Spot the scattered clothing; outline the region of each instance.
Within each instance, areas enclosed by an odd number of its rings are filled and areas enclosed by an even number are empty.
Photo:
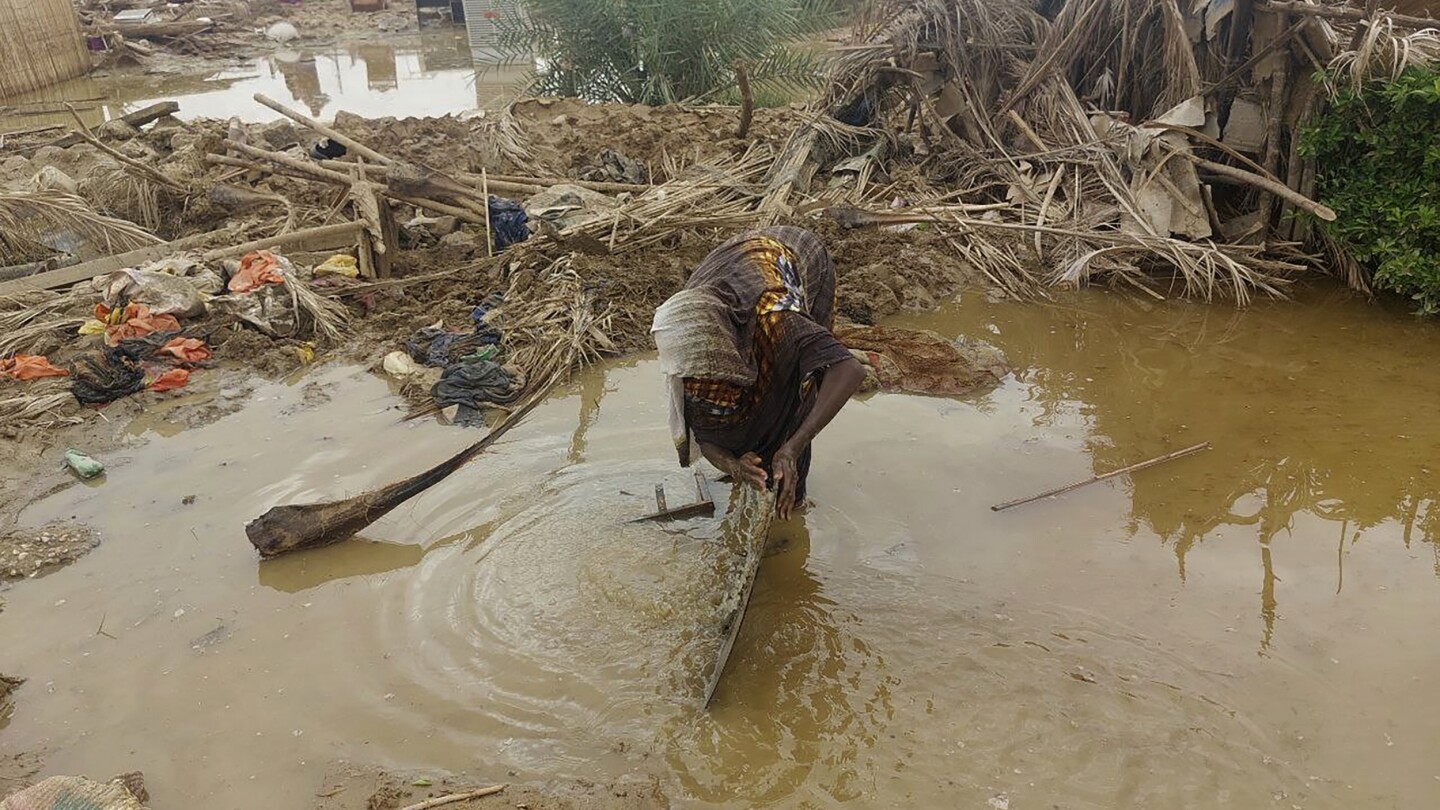
[[[172,315],[159,315],[152,313],[146,304],[130,303],[125,306],[123,310],[112,310],[104,304],[97,304],[94,312],[96,319],[108,325],[104,332],[106,345],[114,347],[123,340],[144,337],[156,332],[177,332],[181,329],[178,320]]]
[[[245,293],[255,291],[266,285],[285,283],[282,271],[287,260],[268,251],[260,250],[246,254],[241,260],[238,268],[229,281],[227,288],[231,293]]]
[[[92,479],[103,473],[105,468],[102,463],[77,450],[72,448],[64,450],[64,462],[83,479]]]
[[[180,362],[190,364],[201,362],[211,358],[213,354],[204,341],[194,338],[177,337],[170,340],[161,347],[157,353],[161,355],[167,355]]]
[[[438,326],[430,326],[418,330],[406,343],[407,352],[418,362],[434,367],[444,367],[482,345],[474,332],[452,332]]]
[[[318,278],[327,275],[339,276],[352,279],[358,277],[359,272],[358,263],[355,257],[343,254],[336,254],[314,268],[314,276]]]
[[[475,325],[475,332],[481,339],[482,345],[497,345],[501,343],[503,336],[500,330],[486,321],[487,315],[503,303],[504,297],[503,293],[497,292],[488,296],[478,305],[471,310],[471,318]]]
[[[87,352],[77,356],[71,361],[70,374],[72,381],[71,391],[81,404],[105,404],[142,390],[145,384],[145,374],[136,359],[123,348],[112,347],[106,349]]]
[[[10,358],[0,358],[0,377],[6,377],[19,381],[29,381],[42,378],[67,376],[68,372],[51,364],[46,356],[18,354]]]
[[[493,241],[493,250],[500,251],[512,245],[526,241],[529,237],[528,216],[522,203],[490,194],[488,198],[488,213]]]
[[[157,393],[182,388],[188,384],[190,373],[189,369],[179,368],[173,368],[163,372],[153,379],[148,386],[149,390]]]
[[[489,405],[506,405],[518,399],[524,387],[523,375],[511,371],[488,359],[472,356],[446,367],[431,392],[436,405],[442,408],[452,405],[461,406],[456,420],[461,425],[475,424],[482,409]]]
[[[344,144],[334,141],[329,138],[322,138],[311,146],[309,153],[313,160],[337,160],[347,154],[348,150]]]
[[[672,435],[682,467],[694,459],[694,439],[721,447],[735,455],[756,452],[767,467],[774,453],[793,435],[813,407],[818,375],[831,365],[851,359],[850,351],[831,333],[835,303],[835,278],[829,253],[816,235],[798,227],[777,227],[741,234],[710,253],[689,278],[687,286],[657,309],[652,329],[667,387]],[[808,447],[797,461],[797,497],[803,499],[811,452]]]

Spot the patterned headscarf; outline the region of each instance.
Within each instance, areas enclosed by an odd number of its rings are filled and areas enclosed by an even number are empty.
[[[737,329],[732,310],[713,292],[703,287],[678,292],[657,309],[652,327],[652,335],[657,346],[669,410],[669,425],[681,466],[688,467],[694,459],[694,442],[684,416],[684,382],[685,378],[713,380],[747,387],[755,382],[756,370],[739,351]]]

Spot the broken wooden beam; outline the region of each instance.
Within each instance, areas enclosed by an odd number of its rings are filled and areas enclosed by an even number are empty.
[[[202,259],[208,262],[244,254],[254,251],[286,248],[298,252],[313,252],[353,246],[357,244],[366,224],[362,221],[351,221],[306,229],[220,248],[202,254]]]
[[[205,32],[214,28],[214,23],[205,21],[177,21],[172,22],[138,23],[119,23],[114,25],[114,29],[126,37],[145,39],[164,39],[186,37]]]
[[[120,117],[120,121],[138,129],[155,121],[162,117],[179,112],[180,106],[176,101],[166,101],[150,105],[141,109]],[[66,148],[79,144],[85,140],[84,136],[78,132],[74,132],[57,140],[50,145],[62,148]]]
[[[69,285],[121,269],[163,259],[180,252],[200,247],[212,240],[230,236],[232,231],[227,228],[97,259],[19,279],[0,283],[0,296],[32,290],[52,289]]]
[[[258,92],[253,97],[255,101],[305,126],[337,143],[344,145],[350,152],[388,166],[393,160],[355,139],[341,133],[337,130],[290,108]]]

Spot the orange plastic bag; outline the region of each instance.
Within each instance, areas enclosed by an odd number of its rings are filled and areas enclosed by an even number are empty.
[[[169,341],[157,353],[171,356],[182,362],[193,363],[211,359],[212,353],[203,341],[195,338],[184,338],[178,337]]]
[[[262,250],[248,253],[241,259],[239,268],[229,281],[228,290],[233,293],[245,293],[253,291],[267,284],[279,284],[284,282],[283,275],[279,272],[280,262],[271,252]]]
[[[0,376],[6,376],[19,381],[28,381],[42,378],[67,376],[69,371],[53,366],[45,356],[18,354],[13,357],[0,359]]]
[[[116,346],[120,341],[130,338],[143,337],[157,331],[178,331],[180,327],[178,320],[172,315],[153,315],[147,305],[131,303],[126,306],[123,312],[118,316],[103,305],[97,305],[95,309],[95,317],[103,323],[112,323],[105,330],[105,343],[109,346]]]
[[[148,386],[150,391],[161,392],[182,388],[187,385],[190,374],[189,370],[176,368],[168,370],[159,376]]]

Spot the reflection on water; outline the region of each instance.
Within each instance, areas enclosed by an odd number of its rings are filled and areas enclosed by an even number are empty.
[[[52,113],[0,119],[0,132],[69,122],[68,114],[59,104],[74,102],[87,123],[94,125],[158,101],[175,100],[180,104],[180,118],[228,118],[235,114],[248,121],[276,120],[280,115],[251,101],[254,93],[262,93],[326,121],[342,110],[367,117],[414,117],[447,115],[503,106],[516,96],[529,74],[529,65],[473,56],[462,29],[451,28],[380,41],[344,42],[311,50],[278,51],[250,61],[200,73],[144,74],[134,71],[118,71],[112,75],[83,78],[16,98],[6,104],[23,104]]]
[[[1152,535],[1173,550],[1178,578],[1186,579],[1188,554],[1223,527],[1241,527],[1257,541],[1259,613],[1265,621],[1262,647],[1271,643],[1278,604],[1275,556],[1295,542],[1335,544],[1334,590],[1343,591],[1346,553],[1376,527],[1396,527],[1405,548],[1426,548],[1440,577],[1440,482],[1433,450],[1440,442],[1434,404],[1440,400],[1440,334],[1434,324],[1368,308],[1344,290],[1302,291],[1305,307],[1264,302],[1244,312],[1184,303],[1160,304],[1132,297],[1098,294],[1078,296],[1054,307],[968,302],[954,314],[914,316],[910,322],[950,333],[983,322],[1010,357],[1040,411],[1034,424],[1049,428],[1077,416],[1087,427],[1085,446],[1097,474],[1205,440],[1214,448],[1198,457],[1131,478],[1127,523],[1130,536]],[[1328,531],[1295,534],[1301,516],[1331,524]]]
[[[0,755],[45,747],[52,773],[145,770],[158,807],[288,807],[313,792],[329,759],[466,770],[486,778],[657,781],[680,807],[1238,808],[1412,808],[1440,806],[1440,703],[1416,698],[1440,670],[1434,478],[1426,454],[1439,443],[1436,327],[1337,294],[1309,292],[1303,304],[1260,304],[1245,312],[1090,293],[1048,305],[963,302],[954,311],[906,320],[1000,343],[1018,370],[996,390],[966,401],[880,394],[847,406],[816,443],[808,513],[777,528],[712,711],[696,708],[696,682],[713,622],[719,527],[708,519],[663,526],[625,522],[651,510],[654,484],[688,493],[690,474],[675,467],[653,359],[592,369],[488,453],[367,529],[363,540],[260,564],[241,527],[270,505],[351,496],[448,458],[471,434],[424,421],[399,423],[386,384],[359,371],[324,367],[303,385],[261,384],[248,408],[208,427],[178,431],[108,457],[104,486],[69,489],[30,506],[26,523],[73,517],[104,529],[103,545],[74,565],[6,593],[0,667],[26,677]],[[987,507],[1205,440],[1212,451],[999,514]],[[301,409],[308,385],[324,386],[328,404]]]

